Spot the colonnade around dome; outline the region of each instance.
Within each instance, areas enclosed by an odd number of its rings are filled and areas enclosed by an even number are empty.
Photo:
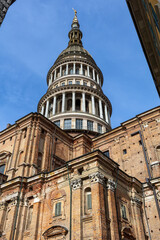
[[[96,83],[101,87],[102,85],[102,80],[99,75],[99,74],[93,67],[88,64],[86,64],[79,62],[78,63],[72,62],[74,63],[67,62],[69,63],[62,64],[59,66],[58,66],[51,72],[49,81],[48,86],[52,85],[52,83],[56,83],[56,81],[60,79],[62,77],[69,75],[74,75],[83,76],[88,78],[92,80]]]

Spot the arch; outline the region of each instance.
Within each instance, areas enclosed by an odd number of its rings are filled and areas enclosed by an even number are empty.
[[[71,111],[72,109],[72,99],[68,99],[67,102],[67,111]]]
[[[68,229],[65,227],[58,225],[54,226],[53,226],[45,231],[43,234],[43,236],[45,240],[52,239],[56,239],[56,237],[63,237],[64,240],[64,238],[67,234],[68,233]]]
[[[76,70],[76,74],[79,74],[79,68],[77,66]]]
[[[81,109],[81,100],[80,99],[76,99],[76,106],[75,107],[76,111],[80,111]]]
[[[56,106],[56,113],[61,113],[62,109],[62,95],[60,95],[57,97]]]
[[[9,161],[11,154],[10,152],[6,151],[1,151],[0,154],[0,173],[5,174],[6,170],[7,170]]]
[[[99,105],[99,103],[97,98],[95,98],[95,112],[97,116],[100,116]]]
[[[89,101],[87,100],[85,100],[86,110],[87,113],[89,113]]]
[[[85,214],[90,214],[92,210],[92,198],[91,189],[92,188],[89,187],[85,188],[84,193],[84,210]]]

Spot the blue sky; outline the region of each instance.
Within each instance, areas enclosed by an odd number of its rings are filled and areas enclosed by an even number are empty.
[[[113,129],[122,123],[140,113],[155,107],[159,105],[159,98],[155,87],[135,29],[128,9],[125,0],[84,0],[79,1],[77,0],[26,0],[17,0],[10,8],[0,29],[0,127],[0,131],[4,129],[8,123],[14,124],[15,121],[31,112],[36,112],[38,102],[41,97],[47,90],[46,80],[47,72],[63,49],[67,48],[68,40],[68,35],[74,14],[72,7],[77,10],[81,29],[83,33],[83,46],[91,54],[102,71],[104,76],[104,81],[103,90],[110,100],[113,108],[113,113],[111,119]]]

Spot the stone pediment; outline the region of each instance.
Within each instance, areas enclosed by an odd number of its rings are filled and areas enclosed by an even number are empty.
[[[58,236],[65,236],[68,232],[67,228],[63,227],[64,226],[60,226],[56,225],[58,226],[52,226],[52,227],[48,229],[43,233],[44,239],[48,239]]]

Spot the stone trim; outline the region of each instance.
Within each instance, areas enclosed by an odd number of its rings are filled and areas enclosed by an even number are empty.
[[[103,174],[99,172],[95,172],[97,173],[94,173],[90,175],[89,174],[90,181],[91,179],[91,184],[97,183],[104,184],[104,182],[105,178]]]
[[[82,179],[75,179],[77,180],[73,180],[71,183],[72,189],[75,190],[80,189],[82,186]]]
[[[116,185],[115,181],[111,180],[113,179],[108,179],[107,186],[108,189],[114,192],[116,187]]]

